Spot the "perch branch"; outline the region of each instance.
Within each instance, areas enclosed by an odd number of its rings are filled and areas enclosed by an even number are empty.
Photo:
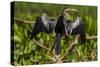
[[[24,20],[14,17],[14,20],[21,23],[33,24],[35,22],[31,21],[28,21]]]

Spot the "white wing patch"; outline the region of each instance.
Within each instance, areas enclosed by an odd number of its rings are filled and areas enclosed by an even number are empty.
[[[73,24],[72,22],[72,26],[70,27],[72,27],[70,33],[71,34],[73,30],[74,29],[78,26],[80,22],[80,18],[78,16],[77,19]]]
[[[77,27],[79,24],[80,19],[78,17],[77,19],[72,25],[72,27],[73,29]]]

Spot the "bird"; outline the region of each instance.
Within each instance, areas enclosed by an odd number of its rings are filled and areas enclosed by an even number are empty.
[[[80,36],[80,41],[81,43],[85,43],[85,26],[84,21],[83,23],[79,16],[78,15],[74,21],[73,20],[69,20],[68,18],[69,14],[68,12],[74,11],[75,12],[80,12],[78,10],[70,8],[65,8],[67,9],[64,8],[60,16],[56,18],[54,18],[48,17],[46,13],[42,13],[40,16],[36,17],[36,22],[33,28],[31,34],[31,38],[30,36],[31,39],[35,38],[36,35],[41,32],[45,32],[45,33],[49,34],[53,32],[57,33],[56,34],[56,39],[55,50],[55,54],[58,55],[61,53],[61,40],[62,36],[77,35],[79,34]]]

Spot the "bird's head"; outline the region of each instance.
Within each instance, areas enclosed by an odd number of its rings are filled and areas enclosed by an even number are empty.
[[[62,13],[65,19],[68,20],[72,20],[76,19],[77,16],[79,16],[79,11],[77,9],[69,8],[64,8],[63,12]]]

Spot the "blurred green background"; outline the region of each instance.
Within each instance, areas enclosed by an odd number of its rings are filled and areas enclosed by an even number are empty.
[[[26,20],[33,21],[33,22],[35,21],[37,16],[40,16],[41,13],[44,12],[50,17],[54,18],[58,18],[58,17],[61,13],[63,9],[63,8],[67,7],[68,8],[73,8],[79,10],[79,14],[83,22],[85,23],[86,27],[86,35],[92,36],[93,35],[97,35],[97,7],[95,6],[88,6],[74,5],[58,4],[39,3],[23,2],[15,2],[14,12],[14,16],[21,19]],[[14,46],[14,50],[10,52],[15,55],[12,58],[14,59],[13,63],[15,64],[13,65],[22,65],[43,64],[53,63],[52,60],[51,61],[49,57],[48,59],[48,51],[38,46],[34,41],[30,40],[27,34],[28,29],[30,32],[35,24],[30,24],[18,23],[15,21],[11,23],[14,23],[14,29],[11,31],[14,31],[14,36],[11,37],[12,40],[14,40],[14,44],[10,44]],[[63,62],[71,62],[90,61],[96,61],[97,59],[97,40],[88,40],[87,39],[86,44],[78,44],[72,52],[69,52],[68,57],[67,55],[64,59],[65,61]],[[55,33],[53,33],[49,35],[45,33],[40,33],[36,36],[40,39],[38,41],[44,44],[46,47],[51,48],[51,47],[54,43],[55,37]],[[61,41],[62,46],[61,49],[61,55],[63,55],[64,54],[66,49],[67,49],[69,45],[68,43],[75,38],[68,38],[67,40],[63,39]]]

